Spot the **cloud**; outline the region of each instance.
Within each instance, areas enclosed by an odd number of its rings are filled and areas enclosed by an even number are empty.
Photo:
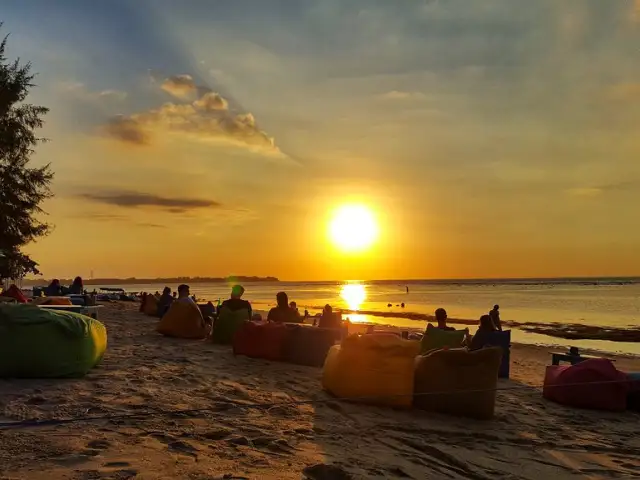
[[[108,135],[126,143],[138,145],[148,145],[151,141],[151,137],[149,133],[145,131],[137,120],[120,115],[111,119],[105,127],[105,131]]]
[[[126,208],[155,207],[174,213],[183,213],[189,210],[208,208],[218,208],[222,206],[219,202],[211,200],[181,197],[173,198],[138,192],[124,192],[86,193],[79,195],[83,198],[97,203]]]
[[[71,218],[77,220],[99,222],[121,222],[140,227],[149,228],[167,228],[166,225],[144,222],[138,222],[125,215],[113,214],[108,214],[88,211],[81,214],[72,215]]]
[[[177,75],[165,79],[161,85],[162,90],[178,98],[185,99],[192,98],[197,92],[198,88],[190,75]]]
[[[103,101],[114,102],[119,102],[124,101],[127,97],[127,92],[112,89],[108,89],[100,91],[92,91],[88,89],[86,85],[80,82],[62,82],[57,86],[57,90],[66,95],[72,96],[79,100],[89,102],[99,102]]]
[[[422,100],[426,99],[426,95],[420,92],[411,92],[403,91],[393,90],[380,95],[380,99],[391,100]]]
[[[226,143],[271,154],[282,154],[275,144],[274,139],[258,128],[254,116],[250,113],[240,113],[232,112],[226,99],[216,92],[206,91],[194,101],[186,103],[167,103],[157,108],[127,116],[118,116],[110,119],[104,127],[104,134],[125,143],[142,146],[152,144],[154,134],[170,134],[197,141]],[[184,75],[172,79],[181,78],[180,82],[193,87],[192,91],[203,91]],[[176,88],[180,83],[172,80],[170,88],[175,88],[174,93],[187,92],[186,87]],[[163,85],[165,89],[168,79]]]
[[[638,187],[639,182],[634,180],[629,180],[587,187],[582,187],[572,188],[567,191],[571,196],[584,197],[595,197],[607,194],[618,192],[636,191]]]

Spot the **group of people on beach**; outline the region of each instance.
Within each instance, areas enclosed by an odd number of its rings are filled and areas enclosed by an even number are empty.
[[[46,296],[51,297],[55,296],[72,295],[81,295],[85,293],[83,280],[79,275],[73,280],[72,284],[67,287],[62,285],[59,279],[53,279],[48,286],[43,289],[42,293]]]
[[[466,342],[470,350],[474,350],[482,348],[485,344],[489,335],[497,331],[502,331],[502,327],[500,318],[499,305],[494,305],[493,309],[487,314],[480,317],[477,331],[472,337],[468,337]],[[452,331],[456,328],[447,325],[448,314],[444,308],[438,308],[435,312],[435,317],[438,329]]]
[[[304,316],[300,314],[296,301],[290,301],[286,292],[281,291],[276,294],[276,306],[270,309],[267,315],[267,321],[281,323],[302,323],[309,318],[309,312],[305,309]],[[225,310],[235,312],[243,310],[247,312],[247,319],[262,320],[261,314],[254,314],[253,309],[250,302],[242,298],[246,289],[241,285],[234,285],[231,289],[230,297],[222,302],[216,308],[211,304],[211,313],[213,317],[217,317]],[[158,314],[161,318],[169,309],[174,301],[192,302],[197,305],[197,300],[191,294],[189,285],[183,284],[178,287],[177,292],[172,292],[171,287],[165,287],[158,301]],[[327,304],[319,317],[314,317],[313,325],[322,328],[342,328],[344,323],[340,312],[334,312],[332,307]]]

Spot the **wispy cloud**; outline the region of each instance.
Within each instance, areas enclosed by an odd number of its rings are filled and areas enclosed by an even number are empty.
[[[426,99],[426,95],[420,92],[414,91],[403,91],[393,90],[388,92],[387,92],[380,95],[379,98],[386,100],[419,101]]]
[[[127,97],[127,93],[123,91],[113,89],[109,89],[97,91],[91,91],[84,83],[78,82],[68,81],[66,82],[62,82],[57,85],[57,90],[63,94],[71,96],[78,100],[90,102],[96,102],[100,101],[109,102],[123,102]]]
[[[218,208],[223,205],[219,202],[211,200],[182,197],[166,197],[152,194],[137,192],[105,192],[103,193],[86,193],[79,195],[83,198],[97,203],[126,208],[155,207],[174,213],[183,213],[190,210],[208,208]]]

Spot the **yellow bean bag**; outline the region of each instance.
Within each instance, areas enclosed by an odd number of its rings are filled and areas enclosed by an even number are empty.
[[[199,308],[195,303],[183,301],[175,301],[159,322],[157,328],[157,332],[167,336],[189,339],[203,339],[207,337],[209,333],[209,328],[205,323]]]
[[[480,419],[490,419],[494,414],[498,376],[502,355],[502,348],[492,347],[473,351],[465,349],[438,350],[416,359],[414,407],[421,409]]]
[[[348,337],[338,346],[334,346],[330,349],[324,364],[322,382],[323,388],[338,397],[352,399],[364,403],[400,407],[410,407],[412,402],[415,357],[419,354],[420,342],[404,340],[394,335],[371,335],[353,335]]]
[[[158,316],[158,299],[155,295],[150,294],[146,295],[142,311],[149,316]]]

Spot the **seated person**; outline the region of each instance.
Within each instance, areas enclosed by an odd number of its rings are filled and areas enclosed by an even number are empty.
[[[477,331],[471,340],[469,346],[469,350],[477,350],[482,348],[486,345],[490,338],[492,333],[498,331],[494,324],[494,322],[490,315],[482,315],[479,321],[479,327]]]
[[[438,308],[435,312],[435,318],[437,322],[437,328],[443,330],[452,331],[456,328],[447,326],[447,318],[448,318],[446,310],[443,308]]]
[[[50,285],[45,288],[44,291],[45,296],[61,296],[62,294],[62,287],[60,283],[60,280],[56,279],[54,279],[50,284]]]
[[[242,297],[245,291],[244,287],[240,285],[234,285],[232,288],[230,298],[222,302],[219,308],[218,315],[221,309],[225,308],[233,312],[241,310],[247,310],[248,314],[248,319],[252,318],[252,308],[250,302],[242,299]]]
[[[334,313],[331,306],[327,304],[324,308],[323,312],[318,325],[321,328],[327,328],[336,329],[342,327],[342,321],[340,313]]]
[[[73,294],[80,295],[84,294],[83,279],[79,276],[74,279],[73,283],[69,286],[68,291],[69,294]]]
[[[158,315],[160,318],[167,312],[171,305],[174,300],[171,291],[170,287],[165,287],[158,301]]]
[[[291,323],[299,323],[302,321],[296,311],[290,308],[287,294],[284,292],[279,292],[276,297],[277,299],[277,306],[271,309],[268,314],[267,320],[272,322]]]

